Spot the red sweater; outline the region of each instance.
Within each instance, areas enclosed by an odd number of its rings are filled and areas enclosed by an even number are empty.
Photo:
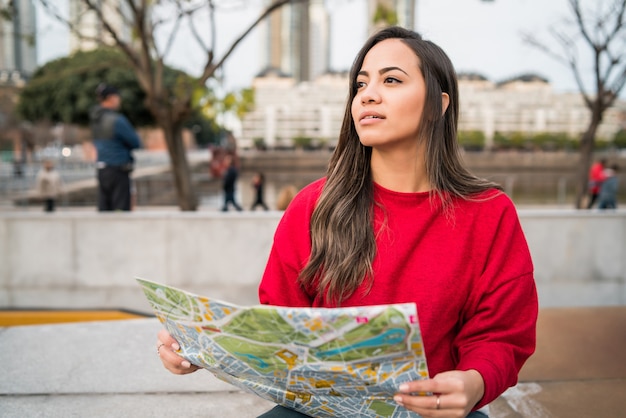
[[[384,212],[376,204],[374,210],[376,233],[386,217],[387,226],[376,235],[377,251],[373,264],[373,285],[367,294],[365,284],[350,297],[342,302],[342,306],[358,306],[410,302],[416,303],[430,377],[444,371],[476,369],[485,381],[485,393],[477,408],[494,400],[507,388],[516,384],[519,370],[535,349],[535,329],[538,307],[531,257],[513,204],[505,194],[491,191],[481,196],[492,198],[470,201],[455,198],[453,216],[448,216],[442,212],[440,205],[432,203],[428,193],[402,193],[391,191],[374,184],[374,198],[384,206]],[[309,293],[297,284],[297,277],[310,255],[310,217],[325,181],[318,180],[302,190],[290,204],[277,228],[272,249],[259,290],[260,303],[297,307],[333,307],[323,296]]]
[[[598,194],[600,190],[600,187],[603,181],[606,180],[606,176],[604,172],[604,165],[600,162],[596,162],[591,166],[589,176],[591,185],[590,192],[596,194]]]

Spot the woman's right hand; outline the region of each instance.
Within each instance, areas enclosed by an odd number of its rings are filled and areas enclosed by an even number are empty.
[[[192,373],[199,369],[199,367],[194,365],[177,354],[180,347],[176,340],[163,328],[158,334],[157,352],[165,368],[175,374],[182,375]]]

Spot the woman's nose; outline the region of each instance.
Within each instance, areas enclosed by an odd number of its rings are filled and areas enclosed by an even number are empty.
[[[366,86],[362,91],[361,98],[361,103],[365,104],[366,103],[375,103],[380,101],[380,96],[375,86],[371,85]]]

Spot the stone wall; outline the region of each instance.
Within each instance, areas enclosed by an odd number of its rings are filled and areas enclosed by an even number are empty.
[[[139,277],[165,283],[197,293],[242,304],[256,304],[256,289],[272,244],[273,234],[282,212],[217,213],[145,212],[104,214],[76,211],[48,215],[41,213],[0,213],[0,308],[112,308],[151,312],[134,278]],[[541,306],[587,306],[626,305],[626,210],[608,213],[567,210],[520,210],[520,216],[534,260]]]

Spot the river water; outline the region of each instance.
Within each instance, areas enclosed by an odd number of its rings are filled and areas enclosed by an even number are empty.
[[[527,172],[525,173],[479,173],[480,176],[488,178],[502,185],[506,192],[518,207],[548,206],[573,207],[575,199],[575,182],[574,175],[566,173]],[[271,209],[276,209],[278,196],[282,188],[291,185],[299,189],[324,175],[322,171],[294,172],[278,172],[265,172],[264,200]],[[137,185],[138,204],[146,206],[177,205],[170,178],[140,180]],[[218,210],[222,208],[224,196],[220,179],[196,174],[194,178],[194,182],[199,199],[199,210]],[[244,209],[249,210],[255,199],[254,189],[252,183],[253,172],[244,171],[240,175],[236,188],[236,200]],[[622,201],[626,200],[626,192],[623,188],[626,178],[622,183],[620,197]]]
[[[491,162],[471,161],[474,165],[473,171],[478,175],[500,183],[518,207],[573,207],[575,198],[575,173],[571,164],[558,163],[550,164],[537,164],[530,167],[515,162],[529,159],[538,161],[543,155],[525,154],[509,157],[497,154],[493,157]],[[265,201],[270,209],[277,209],[278,194],[285,186],[293,186],[298,189],[323,176],[328,156],[324,155],[316,162],[296,154],[285,154],[262,161],[263,155],[250,157],[244,161],[236,188],[236,201],[248,211],[255,200],[252,178],[256,170],[262,170],[265,175]],[[136,178],[135,183],[137,208],[177,206],[177,200],[171,173]],[[220,210],[223,204],[222,180],[210,175],[207,163],[196,164],[191,177],[200,203],[198,210]],[[34,179],[38,166],[33,165],[23,178],[14,179],[10,172],[2,172],[0,192],[4,196],[34,187]],[[96,207],[97,191],[92,187],[79,192],[65,195],[58,203],[59,208]],[[95,179],[93,166],[69,167],[61,166],[64,180],[68,182],[79,182],[85,179]],[[625,168],[619,171],[620,182],[619,202],[626,202],[626,160],[622,158],[619,165]],[[22,201],[16,209],[39,208],[39,203]],[[1,210],[11,209],[12,203],[8,200]],[[159,159],[154,164],[164,164]],[[151,161],[142,161],[143,166]],[[490,156],[482,156],[484,160]]]

